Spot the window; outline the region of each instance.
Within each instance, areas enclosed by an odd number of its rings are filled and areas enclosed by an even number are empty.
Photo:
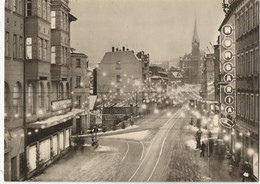
[[[120,90],[121,89],[117,88],[117,95],[120,96]]]
[[[27,107],[28,111],[27,113],[29,114],[33,114],[34,110],[34,93],[32,84],[30,83],[28,87],[28,99],[26,100],[28,100],[27,104],[28,108]]]
[[[32,38],[26,38],[26,59],[32,59]]]
[[[253,50],[251,50],[250,53],[250,75],[254,74],[253,73],[254,62],[254,58],[253,53],[254,55]]]
[[[56,27],[56,11],[51,11],[51,29],[55,29]]]
[[[254,118],[254,104],[255,106],[254,101],[254,96],[252,93],[250,96],[250,111],[249,109],[250,113],[250,120],[253,120]]]
[[[43,46],[43,39],[39,38],[38,39],[38,59],[42,60],[42,56]]]
[[[76,104],[77,106],[81,106],[81,96],[76,96]]]
[[[18,45],[17,40],[17,36],[15,33],[13,36],[13,58],[17,58],[17,43]]]
[[[119,75],[116,76],[116,81],[119,82],[121,82],[121,76]]]
[[[17,11],[18,9],[18,0],[13,0],[13,11]]]
[[[47,93],[46,97],[47,109],[49,112],[51,109],[51,102],[50,104],[51,97],[50,99],[51,96],[50,85],[51,84],[47,83]]]
[[[5,37],[5,56],[9,56],[9,32],[6,32]]]
[[[254,118],[255,116],[255,121],[259,122],[259,96],[257,93],[255,96],[255,104],[256,102],[255,107],[255,113]],[[257,124],[256,126],[258,126]]]
[[[256,26],[260,25],[259,24],[259,3],[258,5],[259,1],[256,1]]]
[[[237,96],[237,105],[236,103],[237,107],[237,111],[238,115],[240,115],[241,107],[240,105],[241,101],[241,95],[238,91]]]
[[[42,110],[44,107],[44,88],[43,83],[40,83],[39,88],[39,106]]]
[[[43,40],[43,60],[46,61],[47,59],[47,46],[48,42],[45,40]]]
[[[13,98],[13,103],[14,107],[15,117],[19,117],[20,113],[20,86],[17,82],[14,87]]]
[[[79,59],[76,59],[76,67],[79,68],[81,67],[81,59],[77,58]]]
[[[116,61],[116,69],[120,69],[121,68],[120,61]]]
[[[23,56],[23,37],[20,36],[19,39],[19,58],[21,58],[22,60]]]
[[[259,69],[258,66],[259,68],[259,64],[258,55],[259,55],[258,50],[259,50],[258,47],[255,49],[255,65],[254,70],[255,68],[255,74],[258,74],[259,73]]]
[[[64,90],[63,85],[64,84],[60,83],[60,99],[64,99]]]
[[[5,7],[9,9],[10,4],[9,6],[10,3],[10,0],[5,0]]]
[[[81,76],[76,76],[76,87],[81,87]]]
[[[42,7],[42,11],[43,19],[47,20],[47,0],[43,0],[42,4],[43,2]]]
[[[32,0],[27,0],[27,9],[26,13],[27,11],[27,16],[31,16],[32,14]]]
[[[65,23],[65,14],[66,13],[62,12],[62,29],[66,28],[64,27]]]
[[[56,64],[56,46],[51,46],[51,64]]]
[[[4,101],[5,99],[4,104],[4,115],[6,118],[9,114],[8,110],[9,112],[9,104],[10,106],[9,102],[10,96],[9,97],[10,93],[10,92],[8,84],[5,82],[4,97]]]
[[[67,48],[64,47],[63,53],[64,51],[63,55],[64,53],[64,60],[63,64],[66,65],[67,63]]]

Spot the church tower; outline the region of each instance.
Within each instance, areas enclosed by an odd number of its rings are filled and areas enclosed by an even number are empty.
[[[200,51],[199,48],[200,44],[198,35],[197,26],[196,19],[195,17],[195,22],[193,35],[192,44],[192,56],[196,56],[195,57],[200,55]]]

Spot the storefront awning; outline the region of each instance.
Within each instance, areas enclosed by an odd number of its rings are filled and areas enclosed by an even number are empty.
[[[68,114],[54,116],[42,121],[38,121],[27,125],[27,128],[48,128],[54,126],[63,122],[65,122],[70,119],[71,119],[77,115],[79,115],[85,112],[85,110],[83,109],[72,109],[71,111],[67,113]]]

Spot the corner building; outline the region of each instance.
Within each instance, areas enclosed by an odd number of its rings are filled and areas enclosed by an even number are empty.
[[[29,178],[38,171],[51,163],[69,149],[72,123],[76,116],[82,112],[82,110],[72,109],[69,75],[70,49],[70,23],[77,19],[69,13],[68,0],[7,0],[5,5],[6,21],[6,46],[5,61],[6,65],[5,72],[5,140],[6,145],[5,150],[5,181],[11,181],[22,180],[25,178]]]

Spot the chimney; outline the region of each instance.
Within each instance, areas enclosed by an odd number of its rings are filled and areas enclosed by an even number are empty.
[[[116,48],[116,51],[118,51],[118,48]]]
[[[125,47],[123,45],[122,50],[125,51]]]
[[[116,51],[115,50],[115,47],[112,47],[112,52]]]

